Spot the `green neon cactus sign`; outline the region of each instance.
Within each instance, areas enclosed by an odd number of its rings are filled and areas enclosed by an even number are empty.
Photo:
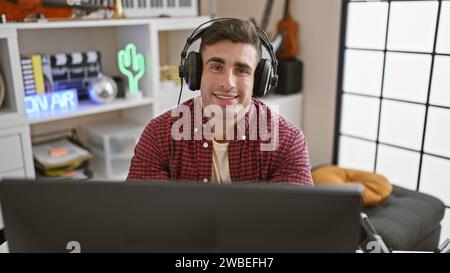
[[[136,45],[129,43],[126,47],[118,52],[118,62],[119,68],[121,73],[127,76],[129,84],[129,92],[132,94],[139,93],[139,88],[138,81],[144,76],[145,70],[144,55],[141,53],[137,53]]]

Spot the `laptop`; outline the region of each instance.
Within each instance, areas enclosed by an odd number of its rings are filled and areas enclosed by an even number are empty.
[[[150,252],[167,253],[178,252],[201,253],[209,252],[216,253],[230,252],[249,253],[312,252],[355,252],[358,248],[361,230],[360,221],[362,187],[356,186],[323,186],[307,187],[264,183],[221,185],[209,185],[185,182],[158,182],[40,181],[17,179],[6,179],[0,182],[0,198],[5,228],[5,236],[11,252]]]

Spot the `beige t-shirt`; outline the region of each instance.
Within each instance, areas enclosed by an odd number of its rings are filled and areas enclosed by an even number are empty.
[[[219,143],[213,139],[213,165],[212,176],[211,180],[214,185],[214,183],[221,184],[231,184],[231,179],[229,165],[228,154],[228,150],[229,142],[225,143]]]

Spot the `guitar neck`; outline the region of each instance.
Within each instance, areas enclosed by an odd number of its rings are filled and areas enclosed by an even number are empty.
[[[263,17],[261,24],[261,30],[262,28],[265,32],[267,29],[267,27],[269,19],[273,4],[274,0],[267,0],[264,12]]]
[[[288,18],[289,14],[290,0],[286,0],[285,4],[284,15],[284,19],[286,20]]]

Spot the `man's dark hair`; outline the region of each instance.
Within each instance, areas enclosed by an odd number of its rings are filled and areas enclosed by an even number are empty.
[[[200,47],[200,53],[202,53],[206,46],[212,45],[221,41],[225,40],[229,40],[235,43],[244,43],[253,45],[257,52],[257,56],[259,60],[262,54],[261,43],[260,39],[258,37],[256,28],[254,24],[250,21],[246,21],[238,19],[223,19],[215,22],[208,27],[202,35]]]

